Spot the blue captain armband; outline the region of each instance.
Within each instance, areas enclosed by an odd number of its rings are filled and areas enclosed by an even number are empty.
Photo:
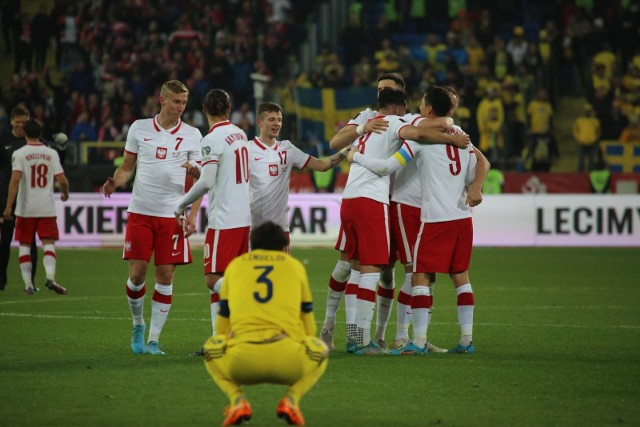
[[[312,312],[313,308],[312,306],[312,302],[303,302],[301,305],[301,310],[303,313],[307,313]]]
[[[228,304],[228,300],[220,300],[218,303],[218,315],[228,318],[229,318],[230,314],[229,306]]]

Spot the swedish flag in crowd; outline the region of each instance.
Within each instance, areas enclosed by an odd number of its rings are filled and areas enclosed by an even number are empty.
[[[376,87],[359,87],[357,88],[322,88],[295,88],[294,97],[298,126],[298,132],[301,138],[307,139],[313,136],[321,142],[329,142],[338,129],[358,113],[368,107],[374,106],[376,102]]]
[[[619,141],[608,141],[602,143],[603,155],[605,161],[608,165],[611,172],[640,172],[640,144],[617,142]]]

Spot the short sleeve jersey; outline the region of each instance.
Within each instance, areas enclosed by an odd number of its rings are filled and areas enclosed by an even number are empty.
[[[186,171],[181,165],[191,160],[200,161],[200,141],[202,136],[199,130],[179,120],[178,124],[173,129],[165,130],[157,123],[157,116],[153,118],[137,120],[132,124],[128,132],[125,148],[126,152],[137,156],[136,173],[132,195],[128,210],[130,212],[152,216],[174,218],[173,210],[181,196],[185,193]]]
[[[12,170],[22,172],[16,203],[15,216],[31,218],[56,217],[54,194],[54,180],[56,176],[64,173],[57,151],[48,147],[41,143],[28,144],[14,152],[12,158]]]
[[[421,188],[420,181],[417,175],[417,167],[416,162],[409,162],[402,168],[396,172],[394,177],[391,194],[391,200],[395,202],[415,207],[421,207]],[[416,126],[425,118],[419,114],[406,114],[403,118],[407,123]]]
[[[227,120],[213,125],[208,134],[202,139],[202,163],[204,168],[209,164],[217,164],[217,171],[215,183],[209,190],[208,197],[208,227],[212,229],[228,229],[251,226],[250,201],[250,168],[249,145],[245,132]]]
[[[250,185],[251,225],[256,227],[267,221],[272,221],[282,227],[285,231],[289,231],[287,215],[289,188],[291,174],[293,166],[302,169],[310,162],[311,156],[303,152],[288,140],[278,141],[272,146],[268,146],[261,142],[258,137],[249,142],[250,150]]]
[[[389,188],[390,178],[387,176],[380,176],[360,165],[356,164],[352,164],[343,194],[343,199],[357,198],[362,197],[372,199],[385,204],[389,204]],[[391,156],[398,150],[402,142],[398,134],[401,128],[408,125],[402,118],[392,115],[387,116],[378,116],[375,118],[384,118],[389,122],[389,126],[386,131],[380,134],[374,133],[368,133],[361,136],[354,142],[364,156],[380,159],[386,159]]]
[[[466,203],[466,187],[470,176],[475,176],[475,167],[476,163],[473,144],[467,149],[460,149],[451,145],[420,145],[411,141],[410,146],[415,153],[422,190],[421,221],[431,223],[449,221],[471,217],[470,207]],[[454,126],[452,132],[463,132],[459,127]]]
[[[261,341],[283,332],[295,341],[300,341],[305,334],[301,318],[301,310],[310,311],[312,307],[312,297],[305,268],[300,261],[281,251],[263,250],[254,250],[234,259],[225,270],[225,282],[220,295],[221,302],[227,299],[229,310],[230,327],[234,342]]]

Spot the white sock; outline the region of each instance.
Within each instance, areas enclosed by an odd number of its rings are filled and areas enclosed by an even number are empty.
[[[398,295],[396,311],[397,319],[397,324],[395,340],[409,339],[408,330],[412,320],[411,303],[412,286],[411,283],[412,273],[405,273],[405,278],[403,282],[402,287]]]
[[[220,291],[223,284],[223,281],[224,277],[222,277],[219,279],[214,283],[213,290],[215,293],[220,294]]]
[[[430,291],[428,286],[414,286],[412,290],[412,303],[411,301],[414,338],[413,341],[415,345],[422,348],[426,346],[427,339],[428,319],[428,315],[430,299]]]
[[[371,339],[370,329],[375,309],[376,287],[381,273],[366,273],[360,275],[360,279],[357,300],[357,312],[356,319],[358,334],[358,340],[363,339],[357,345],[364,346],[369,344]]]
[[[357,296],[359,285],[361,275],[359,271],[351,270],[350,276],[348,281],[344,298],[345,300],[345,309],[347,329],[347,337],[355,338],[357,315]]]
[[[474,300],[472,288],[470,284],[466,284],[457,288],[456,287],[457,301],[458,321],[459,321],[461,332],[460,345],[467,346],[471,344],[472,340],[474,306]]]
[[[28,289],[33,286],[31,275],[32,275],[32,262],[30,252],[30,246],[24,246],[20,245],[19,248],[19,264],[23,281],[25,285],[25,289]]]
[[[158,342],[160,334],[166,321],[171,307],[172,297],[172,284],[164,285],[156,283],[152,298],[151,311],[152,309],[148,341],[154,341]]]
[[[57,262],[56,254],[56,250],[55,245],[51,244],[44,244],[43,247],[44,256],[43,257],[43,263],[47,279],[55,282],[56,266],[56,260]]]
[[[375,340],[385,340],[386,329],[390,318],[394,297],[395,280],[392,275],[390,283],[385,282],[381,274],[379,285],[377,289],[376,308],[376,327]]]
[[[143,314],[144,300],[145,292],[146,294],[145,281],[139,285],[134,284],[128,277],[126,288],[127,299],[133,319],[133,325],[137,325],[144,324]]]
[[[350,263],[346,261],[341,261],[339,260],[334,268],[329,281],[327,300],[325,318],[322,328],[325,329],[333,329],[335,325],[335,317],[339,306],[346,289],[347,283],[346,283],[350,275]]]
[[[431,322],[433,309],[434,295],[435,286],[435,282],[433,282],[429,285],[430,293],[430,305],[428,315],[428,324],[432,323]]]

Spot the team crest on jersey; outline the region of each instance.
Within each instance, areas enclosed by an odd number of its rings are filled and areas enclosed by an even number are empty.
[[[279,172],[278,171],[278,165],[274,164],[270,164],[272,165],[269,165],[269,175],[272,176],[278,176]]]
[[[211,151],[211,148],[208,146],[204,146],[201,151],[201,155],[204,157],[209,155]]]
[[[167,148],[161,147],[157,147],[156,152],[156,158],[162,160],[166,159],[167,155]]]

